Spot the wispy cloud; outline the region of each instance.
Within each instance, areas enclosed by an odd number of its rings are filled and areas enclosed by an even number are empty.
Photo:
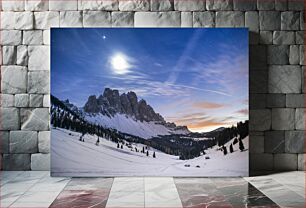
[[[249,114],[249,110],[247,109],[241,109],[237,111],[236,112],[236,113],[244,115],[248,115]]]
[[[192,107],[203,109],[217,109],[226,107],[229,105],[217,103],[211,102],[196,102],[192,104]]]

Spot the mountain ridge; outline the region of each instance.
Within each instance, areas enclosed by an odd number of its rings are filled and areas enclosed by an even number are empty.
[[[138,100],[136,93],[132,91],[125,93],[119,94],[119,91],[115,89],[105,88],[104,93],[98,96],[94,95],[89,95],[88,99],[83,108],[84,112],[89,114],[100,114],[105,115],[109,117],[113,117],[117,114],[124,114],[133,118],[138,121],[143,122],[153,122],[157,124],[160,124],[168,128],[189,132],[190,132],[187,126],[178,126],[174,123],[168,122],[158,113],[156,113],[152,107],[143,99]]]

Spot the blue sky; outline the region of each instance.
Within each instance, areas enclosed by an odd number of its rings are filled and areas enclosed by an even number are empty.
[[[118,28],[80,29],[51,29],[51,93],[61,99],[68,99],[76,105],[83,107],[89,95],[101,95],[106,87],[118,89],[120,93],[134,91],[139,97],[144,99],[159,113],[168,121],[174,122],[179,125],[187,125],[191,131],[206,131],[223,126],[229,126],[239,121],[248,119],[248,30],[243,28],[237,29],[224,28],[196,29],[187,28],[179,29],[131,29]]]

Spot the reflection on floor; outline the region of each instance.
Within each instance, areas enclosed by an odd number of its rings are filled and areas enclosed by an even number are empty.
[[[305,172],[290,172],[257,177],[235,178],[181,178],[159,177],[137,177],[115,178],[54,178],[50,177],[48,172],[26,172],[12,171],[12,172],[1,172],[1,207],[24,207],[39,208],[48,207],[57,208],[74,207],[83,208],[87,207],[98,208],[138,208],[142,207],[159,208],[181,208],[186,207],[190,208],[221,207],[241,208],[244,207],[285,207],[300,208],[305,207]]]

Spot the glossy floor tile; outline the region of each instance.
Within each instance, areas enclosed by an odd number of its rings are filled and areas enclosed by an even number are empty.
[[[28,208],[42,208],[46,207],[57,208],[83,208],[87,207],[102,208],[195,208],[238,208],[242,207],[271,208],[285,207],[300,208],[305,207],[305,172],[293,172],[274,174],[256,177],[234,178],[183,178],[161,177],[129,177],[107,178],[76,178],[50,177],[49,172],[40,171],[36,172],[18,171],[5,171],[1,173],[1,190],[0,207]]]
[[[87,207],[100,208],[105,208],[113,182],[113,178],[72,178],[52,204],[50,207],[53,208],[66,208],[75,207],[75,208],[79,207],[83,208]]]

